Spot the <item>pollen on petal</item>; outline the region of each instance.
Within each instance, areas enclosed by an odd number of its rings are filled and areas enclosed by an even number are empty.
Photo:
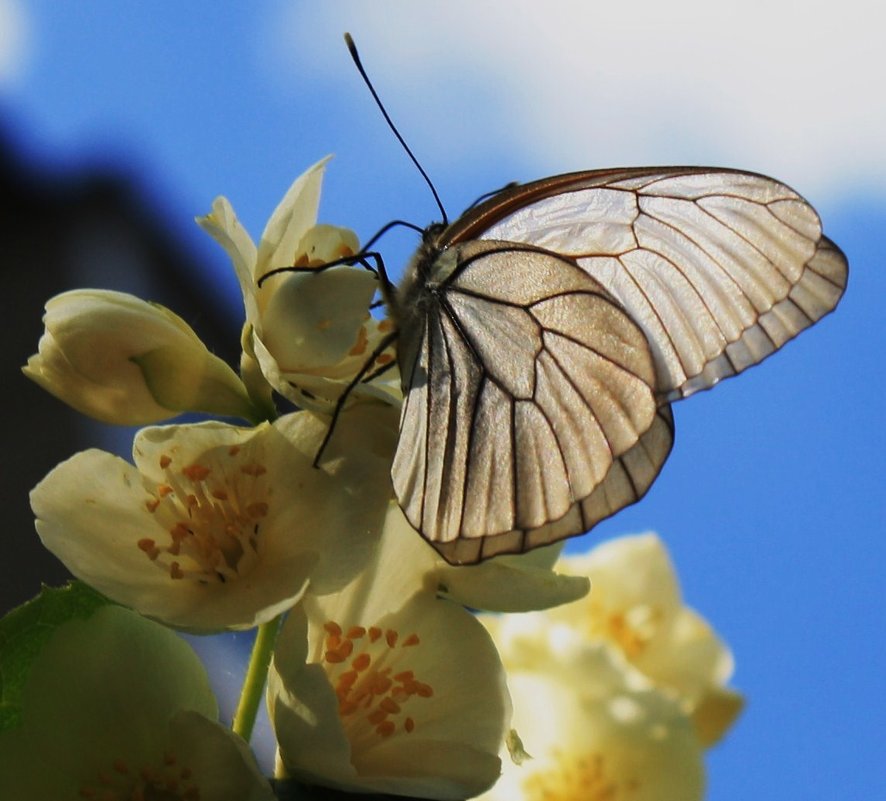
[[[192,481],[197,482],[204,480],[210,473],[211,469],[203,465],[198,464],[194,464],[183,468],[182,473]]]
[[[340,716],[344,717],[352,714],[357,711],[359,707],[357,703],[354,701],[342,698],[339,703],[338,711]]]
[[[397,714],[400,710],[400,705],[388,696],[379,703],[379,708],[385,712],[391,714]]]
[[[349,640],[345,639],[340,642],[338,646],[334,649],[327,650],[325,657],[326,661],[337,664],[346,661],[350,656],[353,650],[353,643]]]
[[[402,635],[395,628],[383,629],[377,626],[342,626],[330,620],[323,627],[325,633],[323,660],[338,701],[338,713],[346,727],[356,737],[366,736],[365,726],[377,737],[387,737],[398,732],[409,733],[415,730],[423,699],[427,699],[435,695],[432,686],[417,679],[413,670],[406,669],[393,673],[389,660],[398,661],[408,659],[397,646],[416,647],[421,643],[417,632],[408,632]],[[352,657],[348,663],[343,658],[347,653]]]
[[[365,353],[368,343],[368,338],[365,327],[361,327],[358,333],[357,341],[353,347],[348,352],[348,356],[358,356]]]
[[[341,690],[344,689],[348,689],[355,684],[359,677],[359,673],[357,669],[344,672],[340,675],[337,684],[337,689]]]
[[[152,561],[157,559],[160,553],[159,549],[156,546],[156,542],[150,538],[142,538],[137,543],[137,547],[145,553]]]
[[[268,513],[269,507],[268,503],[264,502],[257,502],[249,504],[246,509],[249,516],[254,519],[265,517]]]
[[[175,525],[169,532],[174,544],[179,543],[183,540],[190,534],[190,530],[183,522],[179,521]]]
[[[263,465],[259,463],[254,462],[240,467],[241,472],[252,477],[259,477],[267,472],[267,468]]]
[[[356,657],[352,663],[352,666],[355,671],[361,672],[366,670],[371,665],[371,658],[368,653],[363,652]]]
[[[165,469],[172,463],[172,459],[169,455],[164,454],[160,456],[159,464],[161,469]]]

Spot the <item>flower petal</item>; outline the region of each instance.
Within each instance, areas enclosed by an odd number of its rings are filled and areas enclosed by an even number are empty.
[[[276,796],[257,766],[254,756],[242,739],[216,722],[194,712],[186,710],[177,713],[170,721],[168,750],[176,755],[177,760],[188,767],[190,785],[199,788],[199,801],[276,801]]]
[[[33,663],[27,686],[22,727],[0,734],[0,797],[26,799],[99,797],[96,790],[131,798],[154,779],[175,781],[185,798],[195,793],[204,801],[273,801],[273,794],[243,742],[217,724],[217,708],[202,664],[189,646],[172,632],[120,607],[105,606],[87,620],[73,620],[59,626]]]
[[[677,578],[663,545],[654,534],[620,538],[598,546],[585,555],[562,557],[558,566],[567,573],[588,575],[592,589],[586,598],[542,612],[519,615],[482,616],[483,623],[494,637],[509,675],[538,674],[551,681],[563,670],[571,671],[580,649],[607,648],[607,659],[624,677],[624,683],[633,691],[655,690],[678,708],[686,723],[691,722],[698,745],[709,746],[722,736],[738,715],[744,702],[740,695],[723,686],[732,675],[732,656],[703,617],[683,604]],[[579,680],[567,674],[561,679],[568,684]],[[581,680],[583,692],[588,692],[588,676]],[[527,751],[534,753],[531,743],[526,744]]]
[[[523,798],[630,798],[642,801],[701,800],[704,781],[702,751],[693,728],[678,702],[649,684],[607,644],[587,642],[574,632],[560,632],[550,637],[549,662],[535,670],[511,669],[508,679],[515,705],[514,726],[531,758],[517,765],[505,761],[503,776],[493,789],[481,797],[485,800]]]
[[[384,602],[359,604],[353,593],[306,597],[285,623],[274,661],[276,677],[269,686],[269,702],[286,772],[305,781],[346,789],[414,795],[432,798],[465,798],[488,788],[500,770],[499,750],[508,730],[509,706],[499,659],[485,631],[472,615],[460,607],[420,590],[402,605],[388,601],[395,611],[377,618],[366,610],[384,608]],[[380,583],[373,592],[387,594],[388,587]]]
[[[255,270],[257,250],[252,240],[237,218],[233,208],[227,198],[220,196],[213,201],[211,213],[196,219],[197,223],[224,248],[231,260],[240,285],[244,301],[247,323],[254,323],[258,318],[258,310],[256,296],[257,291]]]
[[[397,504],[391,503],[384,526],[381,547],[374,562],[373,575],[384,575],[384,581],[392,588],[391,597],[404,596],[421,586],[433,587],[438,594],[473,609],[514,612],[545,608],[574,601],[586,595],[590,586],[587,577],[555,573],[553,568],[561,549],[559,545],[537,549],[519,556],[500,556],[472,566],[453,566],[444,561],[408,522]]]
[[[390,491],[387,471],[394,426],[367,406],[340,416],[338,431],[319,470],[312,464],[327,426],[306,412],[251,429],[216,423],[143,429],[134,444],[136,466],[101,451],[85,451],[55,468],[30,495],[41,539],[77,576],[111,598],[173,625],[200,630],[249,627],[270,619],[296,602],[311,581],[319,588],[335,588],[352,578],[374,550]]]
[[[734,723],[743,709],[745,704],[744,697],[739,693],[729,688],[715,688],[709,689],[692,712],[692,720],[700,741],[705,747],[709,747],[717,743]]]
[[[332,156],[327,156],[316,163],[295,180],[270,218],[262,235],[258,250],[256,269],[253,276],[258,279],[269,270],[292,265],[299,242],[316,220],[321,188],[325,167]]]
[[[377,287],[377,280],[373,274],[361,268],[343,265],[318,272],[282,274],[273,278],[273,290],[263,311],[261,339],[268,351],[274,354],[282,372],[307,372],[340,362],[356,344],[358,332],[369,318],[369,306]],[[268,281],[261,290],[272,289]]]

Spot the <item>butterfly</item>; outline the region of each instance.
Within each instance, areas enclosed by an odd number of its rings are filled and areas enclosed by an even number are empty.
[[[779,181],[752,173],[717,168],[667,167],[613,169],[565,174],[507,188],[475,206],[454,222],[429,226],[400,286],[383,290],[394,323],[404,399],[392,474],[394,492],[407,519],[449,563],[471,564],[501,553],[517,553],[582,533],[645,494],[663,466],[675,438],[670,404],[753,366],[836,307],[847,283],[848,264],[841,250],[823,234],[818,214],[803,198]]]

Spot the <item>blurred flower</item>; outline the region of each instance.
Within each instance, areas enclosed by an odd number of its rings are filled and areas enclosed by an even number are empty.
[[[560,559],[559,568],[569,574],[590,577],[592,590],[582,601],[552,611],[551,620],[571,626],[589,641],[606,641],[617,648],[624,658],[653,682],[679,699],[684,710],[693,716],[703,742],[710,744],[719,739],[741,711],[743,700],[739,694],[725,686],[734,671],[731,652],[701,616],[683,603],[676,574],[661,540],[654,533],[616,539],[599,545],[584,555],[573,555]]]
[[[548,801],[552,799],[582,799],[607,801],[694,801],[702,798],[704,785],[702,749],[690,720],[671,696],[658,690],[627,664],[606,643],[585,641],[571,628],[550,623],[549,613],[506,616],[506,631],[497,630],[496,642],[503,650],[514,707],[514,727],[526,752],[519,765],[505,760],[503,776],[493,788],[481,797],[485,801]]]
[[[246,316],[243,339],[244,361],[240,371],[254,395],[260,396],[268,390],[258,378],[259,372],[272,388],[301,407],[328,412],[391,328],[387,321],[377,321],[369,315],[369,306],[377,287],[376,275],[360,266],[341,265],[323,270],[312,269],[356,254],[360,248],[355,234],[347,229],[315,224],[324,169],[328,158],[315,164],[294,182],[268,223],[257,248],[238,220],[230,203],[224,196],[214,200],[211,213],[197,222],[225,249],[232,261],[243,292]],[[389,363],[392,368],[373,384],[361,384],[357,391],[386,401],[398,397],[399,383],[392,347],[377,358],[373,369]],[[274,270],[294,267],[299,269],[268,276]]]
[[[247,628],[269,620],[298,601],[310,583],[318,592],[339,588],[359,571],[375,547],[390,493],[387,473],[393,436],[393,424],[363,405],[338,417],[339,435],[330,445],[320,469],[311,465],[327,426],[306,411],[254,428],[239,428],[219,423],[148,428],[139,432],[134,443],[134,465],[100,450],[84,451],[58,466],[32,491],[31,500],[42,542],[78,577],[112,599],[172,625],[199,630]],[[344,456],[339,443],[348,445]]]
[[[342,591],[320,597],[310,593],[289,613],[280,636],[269,680],[268,703],[279,746],[279,773],[307,783],[378,793],[391,793],[441,799],[463,799],[483,791],[498,777],[501,766],[498,754],[509,726],[510,706],[499,656],[483,626],[464,608],[436,595],[432,585],[420,588],[428,568],[419,548],[398,549],[387,525],[382,545],[371,565]]]
[[[590,577],[591,593],[573,603],[536,613],[482,617],[500,652],[514,702],[514,728],[522,740],[518,746],[533,758],[505,766],[503,778],[484,798],[532,801],[551,798],[628,799],[632,801],[691,801],[702,797],[704,783],[703,750],[723,734],[741,709],[742,697],[724,686],[732,671],[731,655],[702,618],[682,604],[677,579],[660,539],[649,534],[604,542],[585,555],[562,557],[557,567],[566,573]]]
[[[202,801],[272,801],[275,797],[244,742],[217,722],[217,709],[203,666],[190,647],[172,632],[120,607],[106,606],[86,620],[74,620],[59,626],[33,663],[25,692],[22,726],[0,733],[0,797],[7,799],[97,799],[198,799]]]
[[[254,411],[242,382],[227,364],[209,352],[197,335],[180,317],[163,307],[124,293],[101,290],[75,290],[56,296],[46,304],[45,331],[34,354],[22,371],[39,385],[80,412],[107,423],[137,425],[160,421],[189,410],[250,419]]]

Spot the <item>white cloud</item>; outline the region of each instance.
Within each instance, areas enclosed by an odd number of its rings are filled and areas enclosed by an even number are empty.
[[[773,173],[809,194],[886,187],[886,105],[883,94],[886,64],[878,6],[867,0],[843,0],[837,4],[817,0],[721,3],[704,0],[601,2],[448,0],[444,5],[380,0],[290,5],[276,25],[280,53],[297,62],[300,73],[318,80],[346,74],[347,64],[340,37],[345,27],[354,34],[371,75],[400,123],[423,149],[442,147],[448,164],[470,162],[492,153],[507,153],[540,173],[622,164],[667,163],[716,163]]]
[[[18,0],[0,0],[0,89],[13,85],[22,73],[23,69],[26,64],[30,41],[28,19],[23,4]]]

